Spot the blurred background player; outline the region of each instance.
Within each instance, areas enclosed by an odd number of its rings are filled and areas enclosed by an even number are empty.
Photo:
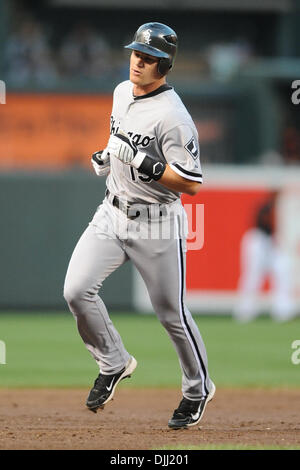
[[[289,320],[295,316],[296,312],[292,294],[292,287],[291,268],[289,258],[283,247],[279,243],[276,233],[276,212],[279,195],[279,191],[272,191],[269,197],[258,209],[256,214],[254,226],[245,232],[242,238],[240,248],[240,265],[241,271],[238,286],[238,301],[234,312],[234,316],[238,321],[245,322],[252,320],[260,313],[260,308],[258,304],[258,296],[260,291],[267,276],[270,278],[272,299],[270,314],[275,321],[285,321]]]

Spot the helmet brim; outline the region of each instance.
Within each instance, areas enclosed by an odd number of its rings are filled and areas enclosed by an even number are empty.
[[[135,42],[135,41],[123,47],[128,49],[135,50],[136,50],[155,57],[168,59],[170,55],[158,49],[143,43]]]

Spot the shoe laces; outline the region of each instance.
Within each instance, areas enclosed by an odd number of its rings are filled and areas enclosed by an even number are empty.
[[[174,413],[176,414],[183,413],[181,414],[190,413],[194,413],[198,411],[201,400],[197,401],[193,401],[185,398],[184,396],[180,403],[178,408],[176,409]]]
[[[107,384],[109,384],[113,375],[105,375],[100,373],[96,379],[94,383],[94,388],[96,388],[98,390],[102,388],[105,388]]]

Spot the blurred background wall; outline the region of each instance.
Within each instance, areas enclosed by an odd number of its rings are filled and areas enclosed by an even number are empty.
[[[6,104],[0,104],[0,199],[1,221],[0,244],[1,267],[0,278],[0,308],[66,308],[62,293],[65,271],[75,243],[104,197],[105,180],[94,176],[90,163],[90,153],[105,146],[108,137],[112,91],[120,81],[128,79],[128,52],[123,49],[141,24],[153,20],[170,25],[179,35],[179,49],[175,65],[167,80],[182,97],[198,128],[204,177],[203,191],[193,200],[183,197],[183,202],[204,204],[204,244],[201,250],[192,250],[188,256],[190,274],[187,280],[188,298],[192,309],[197,312],[231,312],[235,302],[240,271],[240,242],[243,234],[253,223],[255,210],[273,188],[279,189],[282,195],[277,212],[279,237],[293,261],[294,296],[300,299],[300,231],[299,227],[300,145],[300,107],[293,98],[293,82],[300,79],[300,0],[159,0],[109,0],[1,0],[0,5],[0,78],[6,85]],[[128,263],[104,282],[103,298],[110,308],[145,310],[150,309],[137,274]],[[267,281],[262,288],[262,298],[268,298],[269,286]]]

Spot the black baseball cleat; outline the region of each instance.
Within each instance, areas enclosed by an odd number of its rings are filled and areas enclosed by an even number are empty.
[[[86,402],[88,409],[96,413],[99,408],[103,409],[105,404],[112,399],[117,385],[120,381],[131,376],[131,374],[135,369],[137,365],[137,360],[133,357],[131,357],[126,366],[119,372],[115,374],[109,375],[99,374],[94,383],[94,385],[90,392]]]
[[[190,400],[184,397],[181,401],[178,408],[174,412],[172,417],[168,423],[169,428],[176,429],[184,429],[198,424],[204,414],[205,408],[208,402],[212,400],[216,389],[214,384],[212,383],[211,389],[207,397],[201,399],[196,401]]]

